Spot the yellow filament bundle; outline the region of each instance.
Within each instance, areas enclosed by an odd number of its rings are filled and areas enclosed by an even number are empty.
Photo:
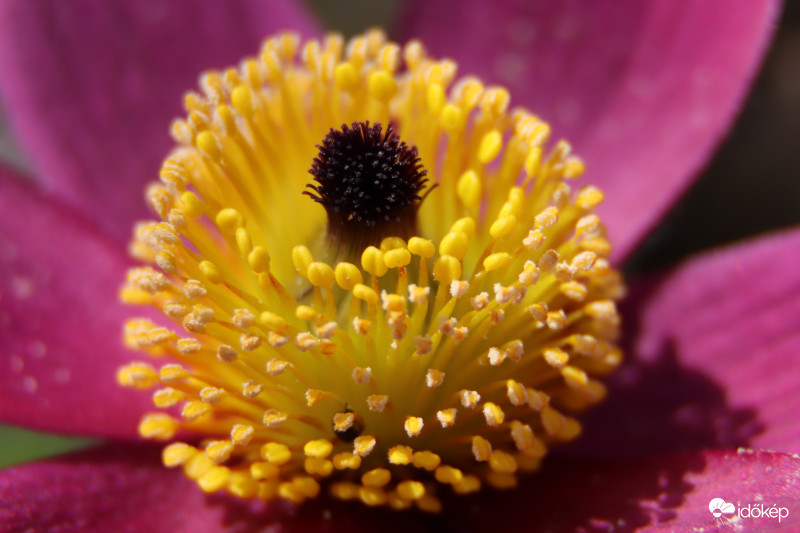
[[[121,296],[130,304],[156,306],[175,326],[169,328],[146,319],[131,319],[124,330],[127,344],[152,355],[152,362],[135,362],[118,370],[121,385],[154,390],[153,402],[160,410],[141,419],[142,436],[171,442],[180,430],[188,442],[172,442],[163,450],[164,465],[182,470],[206,492],[225,490],[239,497],[299,501],[316,496],[324,486],[335,497],[401,509],[414,505],[433,512],[441,507],[436,491],[475,492],[483,486],[513,487],[520,472],[535,470],[551,445],[577,437],[581,427],[569,414],[599,401],[606,391],[598,379],[620,364],[621,352],[614,342],[620,324],[614,303],[623,293],[620,277],[606,259],[611,248],[594,209],[604,197],[596,187],[573,190],[570,184],[585,168],[563,140],[548,148],[550,127],[525,110],[509,110],[508,91],[470,78],[455,80],[456,64],[429,58],[418,41],[399,47],[376,30],[346,43],[337,35],[304,43],[289,33],[266,40],[258,57],[244,60],[239,67],[202,76],[202,94],[186,94],[188,117],[173,124],[177,147],[164,163],[159,182],[148,189],[149,202],[162,221],[138,225],[131,248],[134,256],[151,265],[131,270]],[[434,189],[418,209],[418,236],[389,236],[356,257],[341,257],[326,236],[325,210],[302,194],[316,147],[329,129],[359,121],[393,123],[401,139],[416,147]]]

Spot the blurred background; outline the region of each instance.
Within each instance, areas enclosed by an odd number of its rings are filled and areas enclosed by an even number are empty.
[[[628,277],[637,277],[670,265],[697,251],[722,245],[800,223],[800,2],[789,0],[785,4],[774,39],[748,98],[730,133],[692,187],[628,262],[625,268]],[[398,12],[399,0],[305,0],[326,26],[351,35],[372,26],[391,28]],[[0,467],[78,448],[92,443],[87,440],[46,435],[0,425]],[[0,109],[0,159],[23,170],[29,166],[16,147],[2,119],[3,115]]]

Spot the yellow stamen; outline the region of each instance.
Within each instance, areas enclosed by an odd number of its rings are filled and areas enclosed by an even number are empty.
[[[512,488],[522,473],[536,469],[550,447],[577,437],[582,428],[570,414],[602,400],[606,391],[599,379],[620,364],[621,352],[615,343],[620,324],[615,302],[624,292],[620,276],[606,259],[611,250],[604,227],[593,211],[603,200],[603,192],[589,185],[573,193],[571,183],[587,171],[564,140],[549,146],[550,126],[525,110],[509,111],[509,92],[471,79],[455,80],[455,64],[428,57],[418,41],[399,47],[376,30],[345,44],[340,36],[304,43],[289,33],[266,40],[259,54],[236,69],[203,75],[203,93],[186,96],[187,117],[172,126],[177,146],[163,164],[159,183],[148,188],[148,201],[161,221],[137,225],[131,251],[150,266],[131,269],[120,295],[128,304],[154,306],[175,324],[169,328],[144,318],[126,323],[124,342],[160,360],[156,366],[138,361],[120,368],[116,378],[121,386],[151,390],[155,406],[168,412],[146,414],[138,427],[142,437],[170,441],[180,432],[203,436],[198,447],[175,441],[162,450],[165,467],[180,468],[206,492],[225,490],[238,497],[301,502],[325,490],[340,499],[358,499],[365,504],[439,511],[441,491],[468,494],[488,487]],[[365,122],[392,126],[401,140],[415,149],[429,182],[425,200],[414,204],[413,236],[398,230],[354,251],[328,237],[326,210],[303,194],[318,145],[332,127]]]

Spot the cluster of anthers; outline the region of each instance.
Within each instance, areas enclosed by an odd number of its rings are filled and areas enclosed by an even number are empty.
[[[551,128],[526,110],[508,111],[509,92],[468,77],[455,81],[456,64],[428,57],[418,41],[399,47],[376,31],[345,42],[337,34],[304,43],[288,32],[265,41],[260,55],[226,71],[205,73],[201,93],[186,94],[187,119],[175,121],[172,132],[178,144],[146,195],[162,222],[142,223],[135,230],[132,253],[152,266],[131,269],[121,293],[125,303],[155,306],[167,319],[130,319],[124,330],[127,344],[152,356],[151,362],[134,362],[118,370],[118,381],[125,386],[152,389],[157,412],[144,415],[139,427],[142,437],[170,442],[162,452],[165,466],[181,469],[206,492],[225,490],[237,497],[302,501],[324,490],[341,499],[361,499],[365,504],[438,511],[443,490],[463,494],[489,487],[513,488],[520,473],[535,470],[551,445],[577,437],[581,425],[569,415],[601,400],[606,390],[597,379],[618,366],[622,354],[614,342],[620,324],[614,302],[623,291],[619,274],[608,265],[609,243],[594,210],[604,195],[591,186],[574,190],[569,184],[585,171],[564,140],[545,150]]]

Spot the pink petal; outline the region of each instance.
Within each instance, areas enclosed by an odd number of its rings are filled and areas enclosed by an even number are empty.
[[[459,62],[462,74],[478,74],[488,83],[500,83],[510,88],[513,103],[524,105],[553,124],[555,136],[568,138],[589,166],[585,181],[597,184],[607,191],[607,202],[601,211],[610,229],[618,259],[626,256],[700,169],[732,119],[766,47],[778,9],[776,0],[757,0],[732,4],[726,0],[687,3],[659,0],[606,3],[587,0],[553,2],[464,0],[455,7],[447,0],[413,0],[409,3],[403,37],[420,37],[433,54],[450,56]]]
[[[0,533],[23,531],[92,532],[170,533],[187,531],[202,533],[257,531],[305,533],[311,531],[342,533],[385,531],[425,531],[424,525],[432,519],[429,515],[401,514],[383,509],[369,509],[362,505],[345,504],[322,497],[298,508],[282,503],[267,504],[233,498],[223,494],[207,495],[181,473],[161,466],[158,451],[151,446],[109,446],[13,468],[0,473]]]
[[[171,471],[159,465],[158,452],[151,448],[121,447],[106,447],[79,454],[14,468],[0,473],[0,531],[117,532],[219,531],[225,509],[206,505],[205,495],[178,472]]]
[[[452,530],[461,531],[689,531],[713,530],[720,522],[709,512],[709,501],[720,497],[738,507],[763,503],[766,508],[776,507],[789,509],[789,516],[778,523],[778,519],[744,517],[738,522],[745,531],[797,530],[800,525],[800,501],[796,489],[800,471],[800,458],[784,454],[764,452],[707,451],[641,459],[599,462],[574,459],[556,459],[546,462],[542,471],[529,477],[513,492],[485,492],[464,500],[451,516],[457,525]]]
[[[0,352],[0,418],[3,422],[58,432],[106,436],[135,436],[138,418],[147,406],[147,396],[117,387],[115,376],[117,366],[138,357],[122,348],[121,335],[123,320],[132,313],[118,303],[118,289],[124,279],[127,263],[123,249],[97,233],[95,227],[66,208],[36,192],[6,171],[0,169]]]
[[[181,114],[182,93],[196,88],[199,72],[211,68],[221,68],[237,63],[243,56],[256,54],[261,39],[281,29],[295,29],[307,34],[316,30],[300,3],[287,0],[227,0],[177,1],[173,0],[101,2],[78,0],[63,3],[44,0],[12,0],[0,3],[0,93],[19,139],[46,187],[98,221],[100,228],[122,243],[130,237],[132,221],[147,214],[143,197],[144,183],[157,179],[160,164],[173,143],[168,136],[171,119]]]
[[[800,229],[700,256],[663,277],[634,287],[624,312],[631,347],[625,367],[609,382],[610,398],[585,418],[585,438],[575,446],[574,453],[611,453],[616,456],[713,447],[751,446],[795,453],[800,451],[800,357],[800,279],[796,267],[800,246]]]
[[[344,532],[373,531],[472,531],[549,530],[554,531],[632,529],[673,531],[695,528],[712,528],[718,523],[708,509],[709,500],[721,498],[739,507],[761,503],[791,510],[779,525],[775,518],[740,518],[742,526],[754,530],[782,526],[788,530],[798,528],[796,484],[800,473],[800,458],[769,452],[732,451],[679,454],[659,458],[604,462],[555,459],[547,462],[542,471],[526,478],[514,491],[484,491],[473,497],[445,497],[444,513],[437,515],[366,508],[363,504],[332,502],[324,496],[296,508],[279,503],[267,505],[239,500],[220,495],[206,496],[180,473],[158,466],[158,453],[151,448],[127,446],[102,448],[0,472],[0,532],[28,530],[43,531],[131,532],[216,531]]]

